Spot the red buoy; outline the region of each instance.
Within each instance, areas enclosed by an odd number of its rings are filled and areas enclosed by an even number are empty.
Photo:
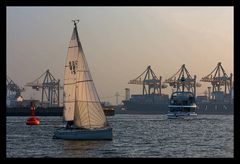
[[[40,124],[40,120],[36,117],[35,116],[35,107],[33,102],[31,102],[31,108],[30,109],[31,113],[31,117],[29,118],[28,119],[26,122],[27,125],[39,125]]]
[[[30,117],[26,122],[27,125],[39,125],[40,123],[39,119],[36,117]]]

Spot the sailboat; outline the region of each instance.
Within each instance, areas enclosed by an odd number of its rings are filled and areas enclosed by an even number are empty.
[[[67,126],[59,128],[54,132],[53,138],[58,139],[81,140],[112,140],[112,127],[108,123],[107,119],[102,108],[99,97],[92,78],[83,50],[79,37],[77,28],[77,24],[80,20],[73,20],[74,27],[71,39],[69,44],[66,62],[64,72],[64,108],[63,117],[64,121],[68,122]]]

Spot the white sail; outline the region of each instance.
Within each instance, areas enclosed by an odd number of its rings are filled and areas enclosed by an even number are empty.
[[[74,120],[74,116],[75,100],[75,94],[76,96],[75,90],[76,80],[77,74],[76,65],[75,65],[77,62],[79,54],[79,49],[76,34],[76,29],[74,28],[72,36],[69,44],[67,56],[64,73],[64,120],[69,121],[70,121]]]
[[[106,118],[100,103],[100,101],[95,87],[88,67],[82,47],[78,35],[76,23],[74,23],[74,28],[71,40],[69,45],[68,54],[65,70],[64,88],[65,94],[65,105],[64,116],[65,120],[74,120],[74,124],[78,127],[89,128],[98,128],[106,126]]]

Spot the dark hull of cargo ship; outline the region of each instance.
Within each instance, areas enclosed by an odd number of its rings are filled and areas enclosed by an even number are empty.
[[[63,107],[51,107],[45,108],[41,107],[37,107],[35,113],[36,116],[62,116],[63,114]],[[30,107],[8,107],[6,111],[6,116],[30,116]]]
[[[45,108],[41,107],[37,107],[35,113],[36,116],[63,116],[63,107],[51,107]],[[6,111],[6,116],[30,116],[30,108],[28,107],[8,107]],[[103,109],[106,116],[113,116],[115,113],[116,112],[112,109],[111,109],[105,108],[107,109]]]
[[[123,107],[115,110],[115,113],[118,114],[166,114],[169,110],[168,106],[169,104],[168,103],[156,104],[142,104],[129,102],[125,101]],[[202,103],[197,103],[197,107],[198,105],[196,112],[199,114],[216,114],[216,115],[220,114],[229,115],[234,114],[234,104],[232,103],[212,102],[200,102]]]

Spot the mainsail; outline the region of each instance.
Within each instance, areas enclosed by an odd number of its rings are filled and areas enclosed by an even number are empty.
[[[87,62],[80,42],[77,29],[76,21],[74,21],[74,27],[72,35],[68,49],[68,52],[65,66],[64,83],[64,118],[67,122],[73,120],[75,125],[78,127],[87,128],[100,128],[106,126],[107,122],[105,115],[101,106],[99,98],[91,76]]]

